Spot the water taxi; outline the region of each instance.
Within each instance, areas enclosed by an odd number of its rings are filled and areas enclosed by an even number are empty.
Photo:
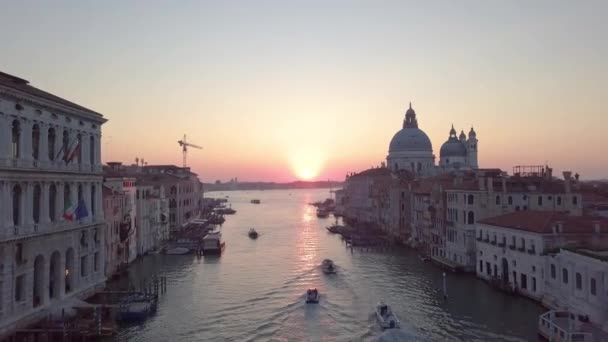
[[[306,303],[318,303],[320,295],[317,289],[315,288],[313,289],[309,289],[307,290]]]
[[[322,269],[325,274],[334,274],[336,273],[336,269],[335,265],[332,260],[328,259],[324,259],[322,263]]]
[[[379,325],[384,329],[400,328],[400,321],[392,311],[389,305],[382,302],[379,302],[376,307],[376,315]]]
[[[249,237],[253,239],[257,239],[258,237],[258,232],[253,228],[251,228],[248,233]]]

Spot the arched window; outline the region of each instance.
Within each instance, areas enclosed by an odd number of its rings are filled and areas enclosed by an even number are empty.
[[[40,135],[40,128],[38,124],[34,124],[32,130],[32,156],[34,160],[38,160],[39,159]]]
[[[41,209],[41,189],[39,184],[34,185],[33,196],[33,219],[35,223],[40,223]]]
[[[550,269],[551,277],[552,279],[556,279],[556,266],[553,264],[552,263]]]
[[[568,282],[568,272],[566,268],[563,268],[562,271],[562,279],[564,284],[567,284]]]
[[[19,158],[20,156],[20,152],[21,148],[20,143],[20,139],[21,129],[20,124],[18,120],[14,120],[12,123],[12,141],[11,139],[12,147],[12,157],[15,158]]]
[[[95,214],[95,207],[96,193],[96,189],[95,185],[92,185],[91,188],[91,208],[90,208],[92,216],[96,215]]]
[[[51,184],[49,188],[49,216],[52,223],[56,220],[56,199],[57,193],[56,188],[54,184]]]
[[[576,289],[581,290],[582,290],[582,278],[581,274],[577,272],[575,275],[575,277]]]
[[[572,199],[572,201],[573,205],[577,205],[578,204],[578,200],[577,196],[574,196]]]
[[[470,205],[474,204],[474,196],[471,194],[469,194],[468,197],[468,204]]]
[[[68,156],[70,145],[69,134],[70,133],[66,130],[63,131],[62,144],[63,158],[66,163],[68,162]]]
[[[542,195],[539,195],[538,198],[538,205],[541,206],[543,205],[543,199]]]
[[[48,131],[48,156],[49,160],[53,161],[55,158],[55,147],[56,135],[55,130],[52,126]]]
[[[496,205],[500,205],[501,204],[501,200],[499,195],[497,195],[496,198]]]
[[[474,224],[475,222],[474,213],[473,211],[469,211],[467,217],[467,223],[470,224]]]
[[[557,199],[557,205],[561,205],[562,204],[562,200],[561,196],[558,196]]]
[[[13,188],[12,198],[13,210],[13,223],[15,226],[19,226],[21,221],[21,213],[22,215],[21,207],[21,203],[22,191],[20,185],[16,184]]]
[[[95,140],[93,136],[90,136],[89,151],[89,163],[90,165],[94,165],[95,163]]]
[[[512,196],[508,196],[508,204],[511,205],[513,204],[513,201]]]
[[[170,194],[177,194],[177,188],[174,186],[172,186],[170,190]]]

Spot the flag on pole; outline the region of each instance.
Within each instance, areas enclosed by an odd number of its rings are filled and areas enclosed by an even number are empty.
[[[71,203],[70,199],[68,198],[66,199],[64,210],[63,217],[65,220],[72,221],[74,220],[75,216],[76,205]]]
[[[78,201],[78,205],[75,210],[75,215],[77,220],[81,220],[83,218],[88,216],[88,212],[86,206],[86,205],[83,199],[81,199]]]
[[[74,158],[76,156],[80,154],[80,150],[81,146],[79,139],[78,141],[77,139],[74,147],[68,155],[67,154],[66,162],[71,162]]]

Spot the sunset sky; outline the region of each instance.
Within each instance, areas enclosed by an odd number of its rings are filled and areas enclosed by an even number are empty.
[[[29,80],[33,85],[102,113],[109,121],[103,127],[103,160],[131,162],[138,156],[152,164],[181,163],[182,157],[177,141],[186,133],[189,140],[205,148],[189,152],[189,164],[206,182],[222,179],[289,181],[308,176],[317,179],[343,179],[346,171],[360,171],[385,160],[390,140],[400,128],[410,100],[417,113],[420,127],[429,135],[438,161],[440,145],[447,139],[452,122],[458,131],[474,126],[478,136],[480,167],[499,167],[510,172],[513,165],[549,163],[558,172],[567,168],[580,173],[582,178],[608,178],[608,19],[608,1],[215,1],[14,1],[0,11],[0,70]]]

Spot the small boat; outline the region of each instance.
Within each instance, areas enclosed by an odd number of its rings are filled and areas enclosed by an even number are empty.
[[[250,202],[253,204],[259,204],[262,202],[258,199],[252,199]]]
[[[332,260],[328,259],[324,259],[322,263],[322,269],[325,274],[334,274],[336,273],[336,269],[335,265]]]
[[[424,262],[426,262],[430,260],[431,259],[427,256],[421,255],[419,255],[419,259]]]
[[[170,255],[180,255],[187,254],[191,251],[187,248],[183,247],[174,247],[176,248],[172,248],[165,250],[165,254]]]
[[[392,311],[389,305],[382,302],[379,302],[376,308],[376,315],[379,325],[384,329],[391,329],[400,327],[400,321]]]
[[[257,239],[258,237],[258,232],[253,228],[251,228],[248,233],[249,237],[253,239]]]
[[[307,292],[306,303],[318,303],[320,295],[317,289],[315,288],[313,289],[308,289]]]

